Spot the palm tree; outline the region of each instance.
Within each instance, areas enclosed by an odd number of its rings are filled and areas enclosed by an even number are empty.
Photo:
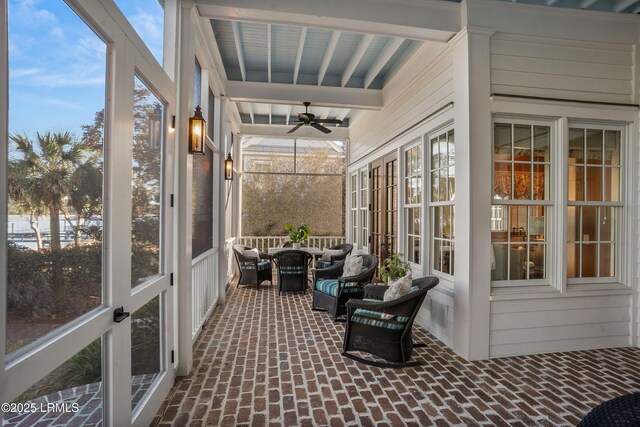
[[[65,200],[70,194],[73,173],[86,157],[86,146],[82,143],[77,141],[69,132],[53,133],[48,132],[44,134],[36,133],[36,145],[25,135],[11,135],[10,140],[14,143],[21,158],[12,161],[12,166],[23,174],[21,181],[25,192],[32,201],[36,201],[38,205],[45,206],[49,213],[51,234],[50,249],[54,251],[61,249],[60,238],[60,213],[64,206]]]

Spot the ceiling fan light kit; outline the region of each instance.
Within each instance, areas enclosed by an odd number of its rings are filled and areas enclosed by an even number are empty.
[[[294,132],[303,126],[310,126],[326,134],[331,133],[331,130],[320,124],[335,124],[339,125],[342,124],[342,120],[336,119],[321,119],[317,118],[314,114],[308,112],[308,109],[311,104],[310,102],[303,102],[305,109],[305,113],[298,113],[298,119],[295,126],[290,130],[286,133],[290,134]]]

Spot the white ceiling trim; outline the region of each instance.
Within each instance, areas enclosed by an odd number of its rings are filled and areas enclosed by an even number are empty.
[[[240,35],[239,22],[234,20],[232,23],[232,27],[234,38],[235,46],[238,58],[242,79],[246,81],[246,71],[243,51],[241,43]]]
[[[307,32],[307,28],[302,26],[300,33],[299,40],[294,68],[293,83],[296,84],[298,78],[301,61],[302,56]]]
[[[368,89],[376,77],[382,69],[393,56],[403,43],[405,39],[395,38],[390,40],[371,66],[364,78],[364,88]]]
[[[213,19],[238,20],[295,26],[312,27],[334,30],[355,32],[421,40],[446,41],[461,29],[460,14],[460,3],[437,0],[403,1],[393,0],[328,0],[320,2],[313,0],[299,0],[279,3],[260,0],[195,0],[201,16]],[[402,7],[403,13],[397,12]]]
[[[361,39],[351,58],[344,71],[341,80],[341,86],[345,87],[352,75],[374,38],[374,36],[370,34],[365,34]]]
[[[342,33],[341,31],[334,31],[331,36],[330,40],[325,51],[318,75],[318,85],[321,86],[325,76],[326,72],[336,48],[339,40]]]
[[[286,133],[291,130],[291,126],[283,125],[251,124],[242,124],[241,129],[241,134],[244,136],[256,135],[257,136],[285,136],[290,138],[297,137],[303,137],[327,139],[345,140],[349,138],[349,132],[348,128],[344,127],[331,128],[332,132],[329,134],[325,134],[310,126],[301,126],[298,130],[291,134]]]
[[[226,85],[226,94],[229,99],[238,102],[252,102],[282,104],[298,104],[302,101],[310,101],[312,105],[342,108],[348,108],[372,110],[380,110],[383,106],[382,90],[334,87],[323,87],[308,85],[296,85],[272,83],[228,81]]]

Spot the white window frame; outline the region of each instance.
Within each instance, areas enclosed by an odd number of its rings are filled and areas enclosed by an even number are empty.
[[[491,280],[491,287],[496,288],[532,286],[550,286],[556,266],[553,262],[558,258],[553,254],[554,242],[558,236],[553,232],[556,228],[554,223],[557,195],[553,193],[556,188],[556,171],[560,162],[558,154],[557,122],[553,120],[545,120],[545,119],[497,115],[492,118],[491,130],[492,134],[491,143],[492,154],[491,167],[491,180],[492,184],[491,207],[500,205],[505,206],[542,206],[546,207],[545,228],[545,278],[541,279],[501,280]],[[495,175],[494,145],[495,141],[495,127],[496,123],[531,126],[544,126],[550,128],[550,144],[549,153],[550,157],[548,175],[546,179],[549,184],[549,196],[547,200],[521,199],[495,199],[493,192],[493,182]],[[501,221],[505,222],[508,218],[503,211]],[[513,196],[514,181],[512,175],[512,183],[511,187]],[[514,162],[512,156],[511,165]]]
[[[368,249],[369,243],[369,225],[368,227],[369,219],[369,170],[367,166],[366,168],[359,169],[358,174],[358,201],[359,205],[358,214],[358,241],[360,248]]]
[[[586,284],[625,284],[625,262],[627,251],[627,247],[625,239],[625,231],[628,227],[624,213],[627,206],[627,166],[632,159],[628,159],[628,151],[629,137],[628,126],[607,124],[606,122],[570,120],[567,127],[567,139],[563,145],[563,166],[568,177],[568,167],[569,129],[575,128],[620,131],[620,176],[619,201],[608,202],[604,201],[568,201],[568,178],[563,186],[563,214],[568,217],[568,210],[569,206],[586,207],[611,207],[616,209],[616,223],[614,236],[615,248],[615,272],[614,276],[600,277],[568,278],[565,270],[565,278],[567,286],[578,285],[580,289]],[[567,231],[562,235],[564,251],[562,259],[567,261],[568,249]],[[600,243],[600,239],[589,241],[596,244]]]
[[[423,235],[428,237],[427,254],[428,252],[428,266],[429,274],[433,275],[442,279],[447,283],[453,283],[455,272],[455,246],[453,253],[454,274],[446,273],[435,269],[435,260],[436,252],[433,247],[435,239],[435,235],[434,231],[436,218],[435,213],[436,208],[444,206],[450,206],[454,211],[453,215],[454,233],[450,240],[453,244],[455,241],[456,220],[455,215],[455,197],[448,201],[432,201],[432,186],[431,147],[431,139],[438,138],[443,134],[447,134],[452,131],[454,132],[454,145],[457,150],[457,144],[455,140],[455,129],[452,122],[446,126],[434,130],[424,135],[423,175],[425,184],[423,190],[423,201],[428,211],[428,217],[423,212],[423,218],[428,218],[428,221],[423,221],[425,225]]]
[[[349,226],[349,231],[351,242],[355,245],[357,245],[358,233],[358,215],[359,211],[358,208],[359,204],[358,195],[358,171],[349,174],[349,211],[350,215]]]
[[[423,244],[424,234],[424,225],[423,204],[425,195],[424,180],[425,161],[424,156],[424,151],[422,137],[412,141],[403,148],[401,152],[402,169],[402,204],[403,228],[402,232],[403,238],[403,247],[401,251],[404,255],[403,259],[407,261],[416,269],[421,269],[425,258]],[[407,180],[417,177],[421,185],[420,201],[415,203],[407,203],[407,196],[406,192],[407,184]],[[408,166],[406,162],[407,153],[415,148],[420,156],[419,164],[420,170],[419,174],[408,176]],[[409,209],[418,209],[420,217],[420,233],[416,234],[409,234],[408,225],[409,220],[408,215]],[[413,262],[409,260],[408,245],[410,236],[420,239],[419,250],[419,262]]]

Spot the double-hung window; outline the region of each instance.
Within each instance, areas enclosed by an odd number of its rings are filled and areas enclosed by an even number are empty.
[[[454,275],[454,228],[455,210],[454,206],[455,186],[455,151],[454,130],[449,130],[430,137],[430,186],[431,190],[430,199],[430,205],[432,225],[432,242],[431,249],[432,271],[450,275]]]
[[[491,211],[491,278],[496,286],[524,284],[529,285],[546,283],[547,275],[547,236],[549,208],[552,203],[550,192],[550,179],[552,136],[550,124],[544,122],[505,120],[494,120],[493,133],[493,197]]]
[[[621,179],[622,175],[621,148],[622,130],[617,128],[571,125],[569,129],[567,184],[567,276],[570,283],[609,281],[618,275],[620,243],[618,227],[622,222],[623,203],[621,195]]]
[[[350,206],[351,220],[351,238],[353,243],[356,244],[358,235],[357,230],[357,214],[358,210],[357,197],[358,193],[357,180],[358,176],[357,172],[350,175],[350,188],[351,202]]]
[[[533,120],[500,119],[496,118],[493,125],[493,199],[491,210],[491,275],[494,286],[506,286],[550,284],[551,276],[566,280],[568,284],[621,282],[622,264],[622,230],[624,207],[623,189],[624,143],[625,129],[619,126],[572,123],[561,134],[567,135],[568,139],[555,142],[551,123]],[[551,259],[559,263],[554,270],[559,275],[566,265],[566,277],[549,274]],[[551,174],[555,171],[563,186],[552,186]],[[551,188],[558,188],[558,194],[551,194]],[[560,159],[553,158],[553,153],[559,153]]]
[[[359,211],[360,219],[359,217],[360,237],[360,247],[368,247],[368,169],[363,169],[359,171],[360,177],[360,207]]]
[[[404,153],[404,216],[406,233],[405,248],[405,260],[414,264],[421,265],[421,234],[422,226],[421,222],[422,190],[422,145],[418,143],[406,149]]]

